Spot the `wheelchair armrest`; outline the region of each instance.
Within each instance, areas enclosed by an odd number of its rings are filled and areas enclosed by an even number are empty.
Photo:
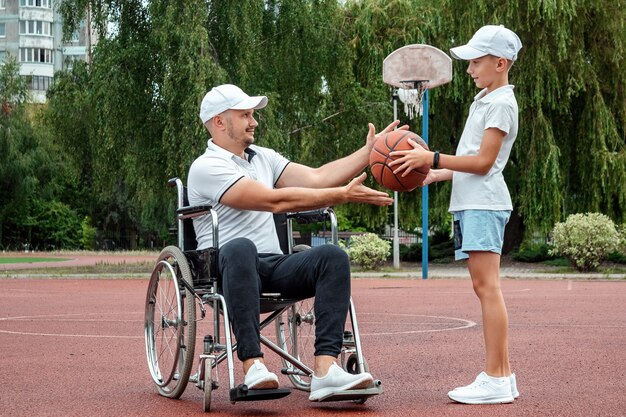
[[[190,206],[182,207],[176,210],[178,218],[182,219],[193,218],[201,216],[209,213],[213,206],[207,205],[202,205],[200,206]]]
[[[299,224],[308,224],[321,222],[329,218],[329,214],[326,210],[328,209],[319,209],[313,210],[291,213],[287,213],[287,217],[295,220]]]

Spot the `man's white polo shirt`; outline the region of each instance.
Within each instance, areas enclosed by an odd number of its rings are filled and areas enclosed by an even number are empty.
[[[490,128],[496,128],[506,133],[500,151],[494,164],[489,172],[485,175],[481,175],[459,172],[453,172],[452,190],[449,211],[452,212],[471,209],[496,210],[512,210],[512,201],[505,181],[502,172],[509,158],[510,153],[518,132],[518,106],[513,92],[514,86],[506,85],[486,94],[486,88],[474,97],[474,101],[470,108],[468,118],[455,155],[478,155],[485,131]]]
[[[290,161],[271,149],[252,145],[246,151],[247,161],[218,146],[210,138],[205,153],[196,159],[191,166],[188,177],[188,197],[190,205],[211,205],[217,211],[219,226],[218,232],[220,247],[236,237],[245,237],[254,242],[259,253],[282,253],[277,236],[272,212],[238,210],[224,205],[220,201],[225,192],[243,177],[255,179],[272,189],[289,162]],[[212,221],[210,215],[194,219],[194,225],[199,250],[213,245]]]

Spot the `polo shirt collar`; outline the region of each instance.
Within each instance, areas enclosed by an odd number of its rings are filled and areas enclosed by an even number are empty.
[[[207,150],[214,152],[216,152],[222,156],[226,158],[238,157],[231,152],[219,146],[214,143],[212,138],[210,138],[207,143]],[[248,147],[244,151],[248,156],[248,162],[251,162],[253,157],[256,155],[256,152]]]
[[[488,94],[486,88],[480,91],[474,98],[475,101],[479,101],[486,104],[491,102],[501,95],[510,92],[514,89],[514,86],[510,84],[500,87]]]
[[[244,150],[244,151],[248,156],[248,162],[250,162],[251,163],[253,158],[256,154],[256,152],[250,148],[249,147]]]

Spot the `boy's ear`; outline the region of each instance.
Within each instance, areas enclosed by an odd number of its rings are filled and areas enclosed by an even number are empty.
[[[497,67],[496,67],[498,71],[505,71],[508,69],[509,65],[509,63],[507,59],[500,57],[499,56],[497,63]]]

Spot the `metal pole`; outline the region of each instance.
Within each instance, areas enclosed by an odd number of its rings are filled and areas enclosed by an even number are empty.
[[[394,217],[393,240],[393,265],[394,269],[400,269],[399,245],[398,228],[398,192],[394,190]],[[394,88],[392,93],[393,105],[393,120],[397,120],[397,104],[399,96],[398,95],[398,89]]]
[[[428,198],[428,186],[422,187],[422,279],[428,279]],[[423,105],[422,120],[422,137],[428,145],[428,89],[426,89],[424,93],[422,104]]]

